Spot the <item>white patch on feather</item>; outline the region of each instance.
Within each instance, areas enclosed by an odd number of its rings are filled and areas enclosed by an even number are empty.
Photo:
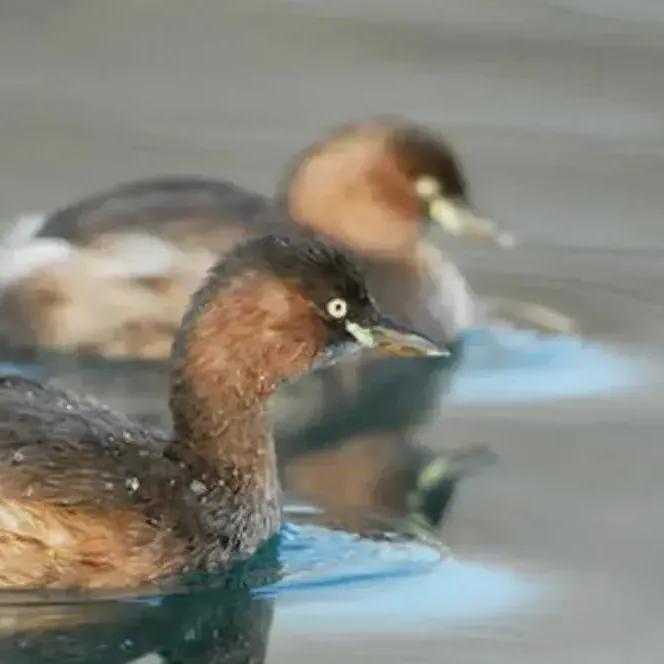
[[[81,248],[61,238],[36,237],[47,219],[45,214],[27,214],[21,216],[0,238],[0,290],[26,278],[45,268],[81,259],[86,255],[94,257],[94,273],[96,277],[123,278],[153,277],[171,274],[187,262],[183,253],[179,248],[164,240],[147,234],[129,233],[107,236],[102,247]]]
[[[183,262],[183,252],[176,246],[160,238],[146,234],[130,233],[107,237],[103,249],[99,252],[100,262],[100,272],[111,277],[122,277],[135,278],[159,276],[171,273]]]
[[[18,247],[4,246],[0,248],[0,288],[6,287],[17,281],[21,280],[46,267],[67,262],[77,253],[76,249],[65,240],[53,238],[40,238],[32,240],[28,245]]]
[[[0,238],[0,289],[22,279],[48,266],[68,261],[76,252],[75,248],[66,241],[58,238],[41,238],[35,237],[44,225],[47,217],[43,213],[21,215]]]

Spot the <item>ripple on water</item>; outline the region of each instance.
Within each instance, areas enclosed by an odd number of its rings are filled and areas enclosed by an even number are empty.
[[[278,604],[274,627],[283,628],[285,633],[321,632],[342,634],[355,633],[370,634],[439,633],[443,630],[471,624],[495,623],[508,616],[534,613],[551,601],[554,593],[549,582],[508,569],[463,561],[449,557],[420,576],[398,578],[387,583],[348,587],[342,595],[333,596],[322,592],[308,594],[291,601],[287,598]]]
[[[367,524],[372,532],[364,536],[357,533],[308,522],[300,516],[297,522],[290,521],[282,529],[280,537],[279,558],[281,577],[277,583],[257,588],[256,593],[262,595],[283,596],[292,592],[344,585],[361,581],[371,581],[426,573],[438,565],[446,555],[446,551],[433,538],[409,535],[385,522],[374,522]],[[289,517],[297,518],[292,510]]]
[[[542,605],[553,594],[548,582],[501,566],[460,560],[436,544],[425,531],[417,537],[384,523],[382,531],[375,529],[371,538],[306,522],[288,525],[282,537],[281,553],[285,574],[282,580],[267,590],[278,599],[275,625],[288,633],[318,631],[345,633],[354,632],[405,632],[438,630],[463,624],[491,620]]]

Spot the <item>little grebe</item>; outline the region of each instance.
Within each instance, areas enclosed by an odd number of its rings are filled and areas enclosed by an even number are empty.
[[[0,330],[9,344],[47,347],[67,351],[83,351],[106,356],[167,357],[188,297],[216,256],[232,247],[238,240],[275,231],[289,218],[326,238],[341,244],[365,259],[370,286],[382,306],[434,336],[454,337],[471,323],[471,300],[464,279],[452,262],[444,258],[427,231],[431,221],[455,235],[496,236],[492,224],[472,213],[462,169],[447,144],[431,133],[408,124],[378,121],[344,127],[300,155],[275,202],[220,180],[168,178],[121,185],[57,211],[23,235],[25,225],[7,238],[0,276],[3,293],[0,303]]]
[[[232,556],[248,556],[280,526],[280,499],[272,437],[265,402],[281,381],[291,380],[355,347],[377,347],[394,354],[440,355],[446,352],[426,339],[381,317],[354,262],[339,250],[313,240],[269,236],[244,243],[216,265],[192,299],[174,343],[170,407],[175,421],[173,438],[148,430],[97,404],[19,377],[5,377],[0,384],[0,586],[99,587],[134,585],[188,570],[214,570],[226,564]]]

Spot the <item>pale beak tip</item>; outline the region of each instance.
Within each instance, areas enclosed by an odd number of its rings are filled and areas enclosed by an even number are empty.
[[[379,323],[367,328],[351,321],[346,321],[346,328],[349,334],[362,346],[369,348],[377,348],[389,354],[409,357],[448,357],[452,355],[450,349],[443,345],[432,341],[419,333],[400,328],[386,318]]]
[[[411,338],[409,343],[405,344],[403,348],[403,354],[424,357],[432,357],[446,358],[452,355],[450,349],[442,345],[433,342],[423,337],[419,337],[415,339]]]

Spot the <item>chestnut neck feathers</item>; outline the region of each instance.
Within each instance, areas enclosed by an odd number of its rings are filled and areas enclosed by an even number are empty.
[[[246,245],[211,270],[206,281],[194,297],[175,342],[171,398],[176,444],[186,456],[199,459],[205,466],[223,476],[234,473],[254,477],[257,483],[275,483],[274,451],[267,413],[267,400],[281,381],[292,379],[307,372],[320,354],[327,348],[327,329],[314,304],[335,290],[335,279],[340,292],[353,293],[353,286],[357,284],[355,296],[360,302],[365,297],[355,266],[341,254],[315,242],[298,241],[295,253],[291,241],[269,237]]]
[[[266,447],[271,449],[268,426],[265,419],[266,401],[280,381],[305,372],[325,343],[324,330],[307,301],[295,290],[272,276],[251,272],[235,276],[213,299],[196,308],[196,313],[176,342],[176,366],[173,378],[171,407],[178,441],[213,467],[228,465],[239,468],[252,465],[266,457]]]

